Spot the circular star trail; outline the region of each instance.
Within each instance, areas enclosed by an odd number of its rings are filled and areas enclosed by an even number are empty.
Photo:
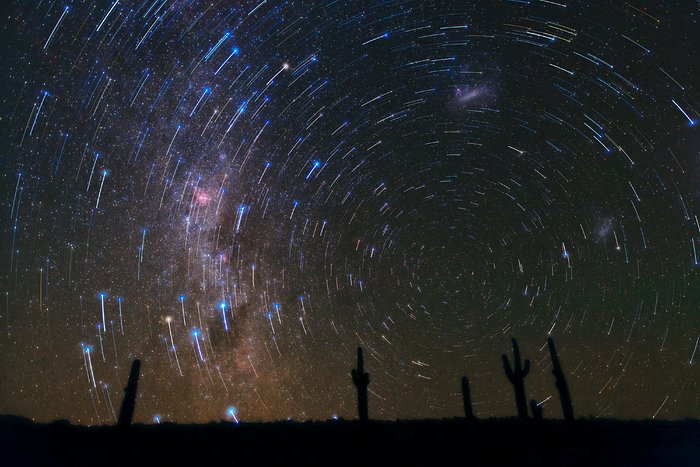
[[[526,382],[529,397],[541,402],[546,417],[560,417],[546,344],[547,336],[556,339],[578,415],[595,417],[676,418],[700,416],[698,360],[700,333],[698,80],[697,2],[449,1],[256,1],[115,0],[14,2],[2,23],[0,278],[0,410],[44,421],[61,418],[84,424],[113,424],[132,358],[142,359],[137,422],[353,418],[357,412],[349,373],[357,346],[363,346],[370,375],[370,417],[386,419],[459,416],[459,377],[469,374],[477,416],[513,416],[514,402],[500,360],[515,335],[534,367]]]

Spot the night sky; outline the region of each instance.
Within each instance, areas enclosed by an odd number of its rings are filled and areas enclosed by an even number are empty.
[[[534,367],[526,381],[528,396],[542,402],[545,417],[562,417],[545,339],[554,337],[568,378],[577,416],[674,419],[700,416],[700,85],[698,70],[700,4],[696,1],[353,1],[35,0],[3,3],[0,63],[0,412],[46,421],[61,418],[84,424],[114,424],[132,359],[143,360],[135,421],[203,422],[232,418],[254,420],[354,418],[357,402],[349,373],[361,344],[370,376],[370,418],[448,418],[461,415],[460,377],[469,375],[477,417],[514,416],[516,406],[500,360],[514,335]]]

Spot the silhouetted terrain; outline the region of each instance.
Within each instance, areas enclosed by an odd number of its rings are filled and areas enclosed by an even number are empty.
[[[700,420],[671,422],[649,421],[578,420],[573,424],[552,420],[495,419],[468,421],[461,419],[384,422],[370,421],[364,427],[357,422],[345,421],[249,424],[213,423],[205,425],[134,425],[125,431],[114,427],[91,427],[73,426],[66,423],[36,424],[20,417],[0,417],[0,464],[5,466],[64,465],[133,465],[156,466],[183,465],[427,465],[505,465],[532,466],[551,465],[592,466],[611,465],[620,466],[637,465],[700,466]]]
[[[131,425],[136,403],[141,361],[133,361],[117,425],[96,427],[72,426],[66,421],[38,425],[22,417],[0,417],[0,466],[48,466],[113,465],[117,466],[228,465],[358,465],[414,465],[437,466],[449,465],[588,466],[652,466],[659,465],[700,467],[700,421],[628,421],[575,419],[573,406],[565,376],[553,340],[548,338],[552,369],[565,420],[543,420],[543,407],[534,400],[529,401],[533,417],[529,416],[524,380],[530,369],[530,359],[522,361],[517,340],[512,338],[513,365],[506,354],[502,357],[505,374],[514,388],[518,418],[478,420],[474,417],[468,376],[462,377],[461,384],[465,417],[460,419],[399,421],[371,421],[368,412],[367,388],[370,383],[369,373],[365,371],[362,347],[357,349],[357,367],[351,370],[352,381],[357,390],[359,421],[249,423],[237,424],[225,422],[202,425]]]

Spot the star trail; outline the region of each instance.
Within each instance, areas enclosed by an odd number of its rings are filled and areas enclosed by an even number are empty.
[[[578,416],[675,419],[700,416],[700,262],[700,154],[697,56],[700,9],[697,1],[352,1],[42,0],[12,3],[3,12],[1,32],[3,80],[0,89],[0,231],[0,411],[44,421],[62,418],[82,424],[114,424],[132,359],[143,361],[136,421],[145,423],[352,418],[357,414],[350,374],[357,345],[365,349],[371,417],[380,419],[453,417],[461,414],[460,377],[469,373],[475,413],[478,417],[514,416],[513,394],[499,361],[516,335],[524,357],[533,360],[527,388],[549,417],[559,417],[546,339],[555,338]]]

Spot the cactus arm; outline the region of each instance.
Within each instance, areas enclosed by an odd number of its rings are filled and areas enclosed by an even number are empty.
[[[530,361],[528,358],[525,362],[525,364],[522,375],[525,376],[527,376],[530,370]]]
[[[509,360],[507,355],[503,355],[502,357],[504,370],[508,379],[511,383],[514,381],[514,374],[512,369],[511,368]]]

